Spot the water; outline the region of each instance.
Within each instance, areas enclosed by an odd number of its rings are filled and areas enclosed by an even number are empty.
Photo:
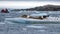
[[[39,13],[48,13],[50,16],[55,17],[60,17],[60,11],[20,11],[16,12],[12,11],[8,11],[11,13],[0,13],[0,21],[4,21],[5,18],[10,18],[19,17],[23,15],[28,15],[33,14],[36,13],[34,14]]]
[[[34,12],[29,11],[31,12],[28,11],[27,13],[26,11],[24,12],[20,11],[22,12],[17,13],[13,13],[1,14],[0,12],[0,22],[1,20],[0,25],[0,34],[60,34],[60,24],[56,22],[56,24],[47,24],[48,22],[44,24],[43,23],[41,24],[37,23],[39,24],[36,23],[36,24],[28,22],[24,23],[20,23],[18,20],[18,23],[13,21],[11,22],[7,21],[9,22],[5,22],[5,18],[11,18],[18,17],[25,14],[29,15],[33,13],[36,13]],[[60,17],[60,11],[54,12],[49,11],[51,12],[44,11],[46,12],[43,13],[46,13],[50,14],[50,16],[55,17]],[[40,13],[42,13],[44,12],[40,11]],[[37,11],[37,13],[38,13],[38,12]],[[4,22],[3,23],[3,21],[4,21]],[[51,21],[51,23],[52,23],[52,22]]]
[[[0,24],[0,28],[1,26],[0,30],[0,34],[60,34],[60,24]]]

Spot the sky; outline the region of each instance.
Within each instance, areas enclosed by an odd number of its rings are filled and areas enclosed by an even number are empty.
[[[25,8],[23,9],[27,8],[31,8],[34,7],[41,6],[49,4],[56,5],[60,5],[60,2],[56,1],[39,1],[41,0],[37,1],[36,0],[34,1],[21,1],[23,0],[19,1],[2,1],[0,0],[0,7],[5,8]]]
[[[0,0],[1,1],[60,1],[60,0]]]

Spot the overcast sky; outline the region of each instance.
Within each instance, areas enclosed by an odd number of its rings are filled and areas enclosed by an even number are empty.
[[[60,0],[0,0],[1,1],[60,1]]]
[[[23,0],[19,1],[2,1],[0,0],[0,7],[5,8],[29,8],[33,7],[46,5],[49,4],[56,5],[60,5],[60,2],[56,1],[57,0],[53,1],[41,1],[43,0],[39,1],[41,0],[37,1],[38,0],[34,1],[21,1]]]

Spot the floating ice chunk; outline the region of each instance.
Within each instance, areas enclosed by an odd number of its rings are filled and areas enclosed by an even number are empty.
[[[22,29],[26,31],[28,29],[24,28]]]
[[[6,24],[4,22],[0,22],[0,24]]]
[[[39,30],[37,31],[45,32],[45,30]]]
[[[47,28],[44,26],[39,26],[29,25],[25,27],[36,28]]]

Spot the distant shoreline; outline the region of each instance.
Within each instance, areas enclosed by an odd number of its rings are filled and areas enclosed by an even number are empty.
[[[60,6],[58,5],[48,5],[50,4],[42,6],[32,8],[24,9],[14,9],[10,11],[60,11]]]

